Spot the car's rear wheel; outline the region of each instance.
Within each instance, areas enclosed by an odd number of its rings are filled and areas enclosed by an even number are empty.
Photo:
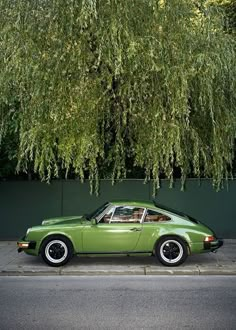
[[[177,237],[168,236],[161,239],[158,242],[155,249],[155,254],[157,258],[163,265],[170,266],[170,267],[177,266],[183,263],[186,259],[188,255],[188,252],[186,244],[181,238]]]
[[[41,250],[41,255],[43,259],[47,264],[51,266],[58,267],[64,265],[72,258],[73,254],[73,247],[71,241],[65,237],[61,236],[52,236],[48,238],[42,243]]]

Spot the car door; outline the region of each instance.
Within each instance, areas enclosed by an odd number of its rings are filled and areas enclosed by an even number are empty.
[[[100,220],[97,224],[92,224],[84,228],[83,235],[83,253],[115,253],[130,252],[134,251],[138,243],[143,227],[142,223],[142,219],[144,212],[143,208],[125,205],[125,206],[115,206],[110,209]]]
[[[153,251],[153,250],[155,243],[160,236],[160,235],[164,233],[169,232],[173,229],[173,224],[171,224],[171,218],[169,215],[162,213],[162,211],[161,210],[157,210],[147,209],[145,214],[144,216],[143,223],[142,234],[138,243],[137,250],[141,251],[140,250],[149,252]]]

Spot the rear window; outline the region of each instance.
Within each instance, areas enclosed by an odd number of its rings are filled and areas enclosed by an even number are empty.
[[[198,221],[194,218],[190,216],[187,215],[187,218],[192,222],[197,224],[200,222]]]
[[[184,213],[170,208],[166,206],[160,205],[162,204],[156,204],[158,203],[154,202],[155,206],[157,206],[157,207],[167,211],[168,213],[168,211],[172,213],[186,218],[187,216],[187,219],[194,223],[197,223],[195,224],[199,223],[199,221],[192,217]]]

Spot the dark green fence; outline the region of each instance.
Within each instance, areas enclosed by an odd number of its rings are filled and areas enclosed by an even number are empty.
[[[78,181],[68,180],[53,181],[50,185],[38,182],[0,182],[0,239],[14,239],[23,235],[28,227],[42,223],[42,219],[63,215],[75,215],[87,213],[106,201],[117,199],[123,199],[152,200],[152,183],[144,184],[142,180],[125,180],[112,186],[110,180],[102,180],[100,184],[100,193],[98,197],[90,194],[89,182],[83,184]],[[188,179],[184,193],[180,191],[180,181],[176,182],[174,188],[170,189],[168,181],[162,180],[161,187],[155,199],[161,203],[177,210],[185,212],[202,221],[214,229],[217,234],[225,238],[236,238],[236,180],[230,181],[227,189],[216,192],[212,187],[212,182],[209,180],[201,180],[200,186],[198,180],[192,179]]]

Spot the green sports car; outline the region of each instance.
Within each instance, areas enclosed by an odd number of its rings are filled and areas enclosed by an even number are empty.
[[[61,217],[44,220],[41,225],[32,227],[28,229],[26,235],[21,240],[17,242],[19,252],[23,251],[28,254],[37,256],[41,255],[44,261],[51,266],[60,266],[64,265],[71,259],[74,254],[83,255],[103,255],[107,254],[114,255],[118,254],[123,255],[155,255],[158,260],[163,264],[167,266],[177,266],[183,263],[190,254],[214,251],[224,244],[221,239],[217,239],[213,231],[203,224],[189,216],[151,202],[129,201],[116,201],[106,203],[90,214],[79,216]]]

